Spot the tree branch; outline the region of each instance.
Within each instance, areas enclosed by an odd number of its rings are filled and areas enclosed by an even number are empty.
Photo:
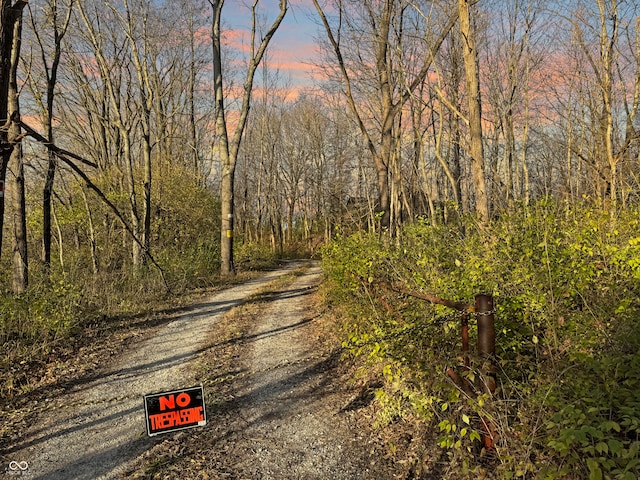
[[[403,286],[391,286],[392,290],[402,294],[428,301],[428,302],[445,306],[459,311],[468,312],[473,311],[473,306],[468,303],[443,299],[433,295],[409,289]]]
[[[19,118],[11,119],[16,122],[26,131],[27,135],[33,138],[44,145],[47,149],[58,155],[62,155],[73,159],[93,168],[98,168],[98,165],[78,155],[58,147],[40,134],[34,129],[25,123]]]
[[[169,292],[170,288],[166,279],[162,268],[153,257],[150,252],[146,251],[143,244],[118,209],[106,196],[89,178],[71,159],[77,160],[90,166],[97,168],[97,165],[77,155],[58,147],[23,122],[18,118],[16,121],[27,133],[30,136],[41,143],[74,171],[85,183],[89,188],[95,192],[98,196],[113,212],[121,222],[128,233],[135,242],[140,246],[154,266],[158,269],[164,284],[167,292]]]

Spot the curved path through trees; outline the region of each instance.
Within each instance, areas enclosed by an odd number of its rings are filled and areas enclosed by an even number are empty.
[[[313,478],[350,479],[379,477],[370,470],[384,466],[370,457],[370,449],[357,432],[352,432],[340,413],[345,397],[336,398],[331,370],[324,367],[330,359],[322,358],[310,328],[315,316],[308,296],[321,281],[321,270],[313,262],[285,288],[267,299],[252,333],[243,341],[241,362],[252,373],[233,380],[234,395],[223,414],[205,427],[151,438],[146,435],[142,398],[144,394],[187,387],[199,383],[192,366],[199,353],[208,350],[207,339],[227,312],[276,279],[300,267],[301,263],[291,263],[281,269],[216,294],[179,315],[149,338],[133,345],[89,381],[79,383],[59,397],[48,400],[50,406],[40,413],[37,423],[20,435],[20,439],[4,456],[29,467],[21,478],[70,479],[122,478],[134,475],[143,457],[168,436],[181,435],[177,441],[198,430],[197,435],[217,436],[215,452],[203,464],[208,478]]]

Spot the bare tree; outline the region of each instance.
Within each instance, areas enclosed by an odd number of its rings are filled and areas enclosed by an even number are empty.
[[[14,3],[10,0],[0,0],[0,124],[0,178],[0,185],[4,187],[6,173],[13,147],[8,138],[8,131],[11,121],[8,116],[8,96],[11,71],[12,48],[14,47],[14,39],[15,23],[22,15],[22,11],[27,4],[27,1],[19,0]],[[0,196],[0,253],[2,246],[5,204],[4,189],[3,187]]]
[[[212,27],[214,84],[216,110],[215,115],[221,165],[221,275],[226,276],[235,274],[233,251],[234,209],[234,185],[235,171],[239,148],[246,125],[248,115],[251,104],[251,98],[255,74],[269,44],[285,16],[288,6],[287,0],[279,0],[279,13],[265,33],[260,35],[258,30],[257,11],[259,0],[254,0],[252,7],[252,16],[250,48],[245,78],[243,86],[244,90],[238,120],[232,135],[227,120],[227,111],[228,107],[225,103],[225,92],[223,86],[224,77],[222,59],[222,36],[221,16],[224,0],[209,0],[214,15]],[[261,39],[256,38],[261,35]]]
[[[471,16],[470,3],[476,3],[469,0],[459,0],[460,29],[463,39],[463,52],[469,110],[470,150],[472,161],[472,170],[475,196],[476,210],[481,220],[485,222],[489,220],[489,206],[485,175],[485,163],[482,132],[482,119],[480,85],[478,70],[478,56],[474,30]]]
[[[489,99],[497,126],[497,130],[502,137],[502,167],[498,169],[504,189],[500,196],[506,200],[523,197],[528,204],[530,194],[529,177],[526,154],[530,120],[531,88],[531,80],[541,62],[541,57],[533,50],[540,44],[540,32],[537,28],[537,20],[540,13],[540,6],[537,0],[509,0],[500,2],[500,9],[493,27],[495,41],[489,38],[486,50],[486,58]]]
[[[583,174],[579,177],[588,189],[584,194],[593,195],[601,202],[610,206],[610,212],[614,215],[624,194],[621,190],[623,183],[622,173],[630,171],[625,166],[629,160],[631,151],[638,146],[639,135],[635,126],[639,102],[638,60],[634,53],[638,46],[637,26],[628,19],[637,17],[639,6],[633,2],[620,2],[616,0],[585,0],[578,3],[564,13],[563,17],[570,33],[567,43],[566,53],[571,62],[571,69],[581,74],[566,80],[564,86],[565,92],[560,91],[556,101],[566,123],[563,142],[566,146],[568,157],[578,160],[573,171],[566,173],[568,177],[576,177],[577,169],[583,169]],[[567,159],[567,170],[575,162]]]
[[[14,145],[9,164],[9,170],[11,174],[11,198],[13,205],[13,256],[12,260],[13,266],[12,287],[13,293],[22,293],[26,291],[29,283],[28,274],[27,228],[25,190],[25,182],[22,152],[22,146],[19,140],[21,133],[20,125],[16,122],[11,122],[9,129],[9,141]],[[17,75],[20,54],[22,30],[22,16],[18,15],[14,23],[13,42],[11,52],[11,65],[8,96],[8,109],[10,118],[19,118],[20,113],[19,104],[19,93]]]
[[[42,64],[41,69],[43,73],[45,83],[43,89],[32,76],[30,83],[33,95],[39,106],[46,135],[50,142],[55,142],[53,123],[55,98],[58,78],[58,73],[62,52],[62,42],[67,32],[71,18],[74,0],[69,0],[65,6],[65,10],[61,12],[57,1],[49,0],[42,8],[42,14],[37,16],[29,6],[31,31],[35,39]],[[51,258],[52,199],[56,171],[57,159],[53,153],[49,152],[43,192],[43,224],[42,255],[43,267],[46,274],[50,272]],[[50,32],[52,39],[46,40],[42,35],[46,32]],[[62,18],[58,17],[62,14]]]
[[[109,37],[108,33],[103,31],[103,22],[99,19],[102,6],[97,3],[93,4],[94,11],[90,12],[87,5],[81,2],[78,9],[84,27],[82,32],[92,49],[99,73],[100,78],[104,86],[110,113],[109,120],[117,129],[124,167],[124,178],[129,197],[129,208],[131,225],[136,239],[141,237],[141,224],[135,175],[133,129],[131,125],[134,120],[129,104],[134,102],[133,98],[132,82],[128,82],[124,86],[120,80],[122,73],[114,70],[113,65],[121,59],[106,56],[112,45],[106,45],[106,41]],[[143,243],[135,240],[132,245],[132,257],[133,265],[141,265],[143,258]],[[115,44],[113,50],[117,51],[124,50],[119,44]],[[126,62],[131,61],[126,50]],[[113,41],[123,41],[116,37]]]
[[[409,5],[395,0],[352,2],[335,1],[331,7],[337,20],[332,22],[325,12],[327,8],[320,5],[318,0],[313,1],[327,36],[330,50],[337,64],[337,73],[343,86],[349,108],[362,134],[375,166],[378,190],[378,208],[381,215],[381,227],[389,228],[400,218],[391,219],[392,202],[396,204],[395,211],[399,216],[399,198],[392,199],[392,192],[399,196],[401,189],[397,177],[399,159],[393,157],[397,155],[398,127],[399,117],[404,107],[430,71],[436,53],[457,21],[458,11],[454,11],[440,27],[434,27],[428,16],[418,11],[414,14],[425,18],[422,32],[412,32],[413,36],[422,38],[424,48],[423,55],[404,58],[401,55],[404,38],[402,18]],[[375,79],[373,103],[377,109],[374,124],[368,124],[367,117],[372,116],[363,98],[358,99],[356,90],[367,83],[366,76]],[[359,78],[360,85],[356,85],[355,72],[366,70],[370,64],[374,70]],[[397,67],[404,61],[417,62],[412,66]],[[413,72],[411,77],[402,78],[399,72]],[[357,50],[350,56],[348,49],[353,49]],[[440,28],[434,35],[432,30]]]
[[[152,110],[154,102],[154,96],[161,92],[154,92],[152,86],[148,52],[152,51],[150,29],[154,28],[150,23],[149,4],[137,4],[138,10],[133,12],[128,0],[124,0],[124,12],[121,13],[118,7],[110,3],[108,5],[115,18],[119,21],[122,30],[127,38],[137,82],[137,105],[139,109],[138,115],[141,132],[142,147],[143,189],[143,213],[141,235],[142,248],[141,257],[133,264],[144,263],[150,250],[151,228],[151,199],[152,177]],[[159,25],[155,25],[156,30]]]

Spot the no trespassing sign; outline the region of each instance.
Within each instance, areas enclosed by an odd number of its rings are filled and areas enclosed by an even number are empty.
[[[203,387],[199,386],[185,389],[146,395],[144,397],[147,432],[149,436],[200,426],[206,425],[206,416]]]

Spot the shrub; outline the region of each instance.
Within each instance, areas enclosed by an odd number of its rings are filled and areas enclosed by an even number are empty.
[[[240,244],[234,244],[234,250],[235,263],[244,269],[251,270],[264,268],[273,265],[277,257],[270,245],[251,242]]]
[[[532,206],[515,208],[483,227],[466,218],[463,231],[453,225],[432,226],[426,220],[404,228],[400,244],[387,247],[373,236],[361,233],[334,242],[323,251],[323,262],[333,296],[345,305],[345,340],[353,355],[367,359],[367,368],[386,380],[384,390],[378,393],[381,416],[386,422],[403,415],[416,415],[442,434],[440,444],[451,450],[453,462],[462,462],[478,434],[480,418],[492,418],[500,433],[495,474],[506,477],[536,474],[551,479],[571,474],[578,477],[627,479],[640,474],[637,455],[640,444],[637,364],[640,360],[640,334],[637,329],[639,282],[639,209],[631,209],[614,218],[607,212],[580,205],[569,208],[547,199]],[[496,336],[500,389],[491,403],[485,397],[469,398],[444,377],[445,366],[457,363],[459,318],[452,311],[399,295],[392,285],[401,285],[452,300],[471,302],[477,293],[492,293],[497,303]],[[550,469],[540,470],[539,464],[551,465]],[[476,376],[480,373],[473,369],[466,374]],[[472,345],[476,332],[471,324]]]
[[[0,299],[2,315],[0,317],[0,343],[19,340],[28,343],[38,343],[42,344],[68,336],[74,331],[83,315],[86,304],[83,300],[82,291],[76,286],[63,279],[53,280],[50,285],[42,285],[22,295],[2,295]]]

